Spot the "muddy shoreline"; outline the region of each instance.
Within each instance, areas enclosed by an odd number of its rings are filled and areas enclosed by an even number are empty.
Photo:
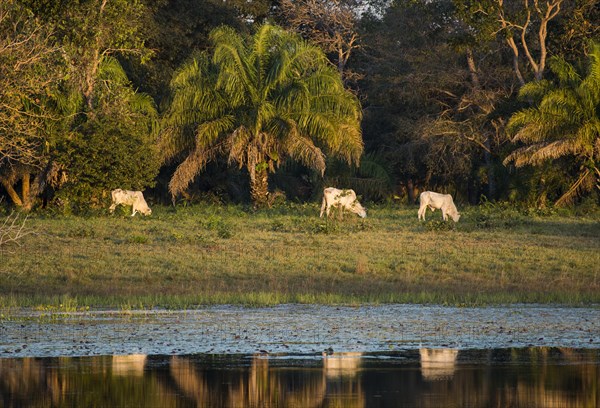
[[[87,356],[131,354],[159,355],[170,354],[221,354],[320,355],[323,351],[376,353],[428,348],[482,349],[541,346],[579,348],[600,348],[600,307],[575,308],[549,305],[518,305],[468,308],[422,305],[339,306],[301,305],[290,304],[264,308],[249,308],[234,306],[212,306],[192,310],[92,311],[69,313],[55,313],[26,310],[10,311],[10,318],[0,319],[0,358],[31,357]]]

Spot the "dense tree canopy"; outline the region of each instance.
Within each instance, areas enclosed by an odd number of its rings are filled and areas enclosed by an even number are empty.
[[[66,75],[64,62],[61,56],[59,46],[52,41],[52,27],[44,24],[16,0],[7,0],[0,3],[0,181],[14,204],[25,209],[30,209],[33,204],[33,199],[39,190],[43,171],[48,161],[48,146],[53,143],[54,130],[61,117],[51,109],[59,91],[56,84]],[[31,187],[31,175],[39,176],[36,182]],[[14,189],[20,183],[21,195]]]
[[[578,203],[584,196],[598,201],[596,138],[580,135],[595,127],[599,100],[592,98],[595,58],[600,37],[600,2],[596,0],[484,0],[375,0],[303,1],[241,0],[7,0],[0,2],[0,194],[17,207],[31,208],[42,193],[49,205],[103,206],[111,188],[153,189],[156,199],[181,193],[192,198],[200,190],[221,189],[224,183],[250,179],[252,201],[257,205],[267,200],[268,189],[281,188],[295,197],[314,198],[325,183],[354,188],[364,198],[381,200],[395,195],[413,203],[421,189],[433,189],[454,194],[457,201],[516,200],[536,205]],[[248,189],[233,188],[228,192],[236,201],[247,200]],[[537,122],[549,117],[544,128]]]

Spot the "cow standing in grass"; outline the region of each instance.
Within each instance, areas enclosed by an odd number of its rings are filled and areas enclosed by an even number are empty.
[[[366,209],[357,201],[356,194],[352,189],[346,189],[342,190],[331,187],[324,189],[323,199],[321,208],[320,217],[322,217],[324,212],[329,216],[331,206],[332,207],[338,207],[343,210],[345,209],[358,215],[362,218],[366,218]]]
[[[112,204],[109,209],[111,213],[113,213],[117,205],[131,205],[133,210],[131,216],[133,216],[138,212],[146,216],[151,214],[152,212],[145,200],[141,191],[133,191],[118,189],[116,189],[111,192]]]
[[[432,210],[439,209],[442,211],[443,220],[447,221],[448,214],[452,218],[454,222],[459,222],[460,215],[454,203],[451,195],[438,193],[429,191],[426,191],[420,194],[420,207],[418,213],[419,220],[425,220],[425,215],[427,208]]]

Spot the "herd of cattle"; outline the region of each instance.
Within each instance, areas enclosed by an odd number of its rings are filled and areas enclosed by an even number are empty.
[[[324,211],[328,217],[332,207],[341,209],[341,211],[346,210],[356,214],[362,218],[366,217],[366,209],[358,202],[355,191],[351,189],[340,190],[332,187],[324,189],[320,215],[322,218]],[[429,191],[426,191],[420,194],[420,207],[418,211],[418,220],[425,220],[425,214],[428,207],[432,211],[440,208],[444,222],[450,216],[454,222],[458,222],[460,217],[451,195],[438,193]],[[145,200],[141,191],[133,191],[118,189],[111,191],[112,203],[109,209],[111,214],[118,205],[132,206],[133,211],[131,216],[133,216],[138,212],[144,215],[150,215],[152,212]]]

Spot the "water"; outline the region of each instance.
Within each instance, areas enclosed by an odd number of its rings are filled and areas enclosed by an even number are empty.
[[[600,407],[600,350],[541,347],[482,350],[431,349],[407,350],[402,352],[365,354],[357,353],[323,355],[213,355],[207,354],[168,356],[162,355],[147,356],[143,355],[43,358],[0,358],[0,407],[85,407],[94,406],[117,407],[402,407]]]
[[[180,311],[142,311],[136,312],[102,311],[79,313],[57,313],[22,311],[10,311],[11,320],[0,321],[0,357],[40,357],[130,354],[251,354],[264,350],[271,353],[302,354],[318,353],[330,347],[337,351],[371,353],[427,347],[434,348],[484,349],[541,346],[554,346],[576,348],[600,348],[600,308],[571,308],[552,306],[507,306],[480,308],[463,308],[426,305],[393,305],[346,307],[310,305],[281,305],[276,307],[254,308],[219,306]]]
[[[409,305],[342,307],[307,305],[282,305],[265,308],[219,306],[183,311],[103,311],[63,313],[22,310],[0,311],[0,361],[0,407],[318,407],[600,407],[600,307],[568,308],[555,306],[523,305],[473,308]]]

